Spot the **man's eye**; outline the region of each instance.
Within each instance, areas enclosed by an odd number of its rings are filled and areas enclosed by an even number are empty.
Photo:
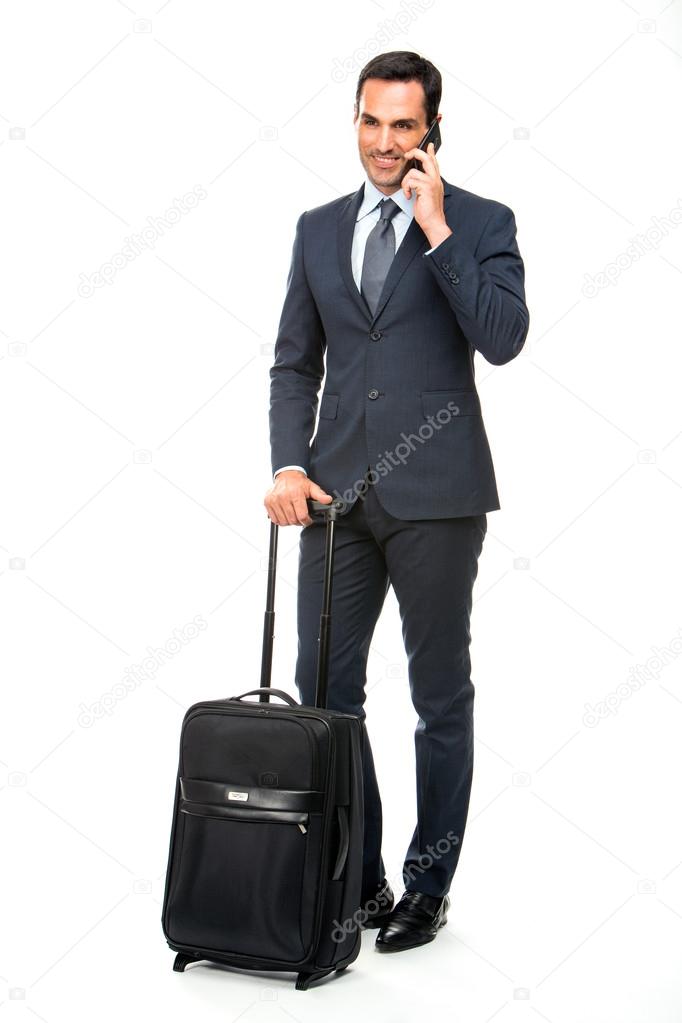
[[[409,129],[410,126],[403,121],[399,121],[397,127],[400,128],[405,128]],[[373,125],[377,123],[374,121],[370,118],[365,118],[365,125]]]

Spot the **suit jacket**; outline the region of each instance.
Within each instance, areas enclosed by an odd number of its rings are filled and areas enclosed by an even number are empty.
[[[515,217],[510,207],[459,188],[443,180],[445,218],[453,233],[428,253],[431,244],[414,218],[391,264],[376,311],[372,315],[351,274],[351,251],[355,222],[365,188],[300,214],[270,375],[270,440],[273,472],[282,465],[298,464],[327,492],[352,503],[360,492],[369,465],[380,502],[390,515],[410,520],[482,514],[500,507],[492,459],[474,379],[474,353],[477,349],[490,364],[501,365],[517,356],[527,336],[529,321],[524,289],[524,268],[517,244]],[[315,435],[318,393],[324,376]]]

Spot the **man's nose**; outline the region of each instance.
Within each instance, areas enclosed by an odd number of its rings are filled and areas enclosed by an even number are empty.
[[[389,153],[393,151],[393,140],[392,131],[389,129],[384,129],[379,136],[377,149],[382,153]]]

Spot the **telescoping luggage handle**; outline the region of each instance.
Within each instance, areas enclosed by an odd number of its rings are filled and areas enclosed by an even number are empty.
[[[336,498],[330,504],[308,499],[307,503],[310,517],[314,520],[326,521],[325,560],[322,604],[318,642],[318,652],[315,707],[325,708],[327,700],[328,668],[334,547],[334,532],[336,519],[347,509],[342,498]],[[270,694],[277,691],[271,689],[271,677],[275,614],[274,606],[278,536],[279,526],[271,521],[270,534],[266,604],[264,619],[260,689],[259,702],[269,702]]]

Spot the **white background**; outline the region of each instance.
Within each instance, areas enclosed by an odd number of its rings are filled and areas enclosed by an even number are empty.
[[[400,1022],[438,1013],[465,1023],[678,1021],[682,1014],[682,825],[680,820],[682,427],[679,398],[682,249],[679,108],[682,79],[681,0],[452,3],[367,0],[344,3],[78,2],[3,4],[0,37],[1,310],[0,315],[0,595],[3,630],[3,711],[0,724],[0,805],[3,811],[1,1018],[59,1021],[161,1017],[167,1020],[348,1020],[350,1012]],[[364,932],[362,955],[346,973],[301,994],[288,975],[248,975],[205,965],[175,975],[160,923],[180,725],[186,708],[198,700],[236,695],[258,683],[268,521],[261,501],[271,478],[267,429],[268,371],[299,212],[357,190],[363,179],[351,117],[358,71],[375,52],[411,48],[433,60],[443,75],[441,174],[453,183],[513,207],[525,267],[531,327],[522,355],[497,369],[477,355],[477,377],[503,508],[489,515],[472,620],[477,743],[472,805],[447,926],[429,946],[388,957],[374,952],[375,931]],[[397,605],[390,593],[372,645],[366,709],[384,801],[384,856],[398,897],[402,859],[415,823],[413,726]],[[275,684],[293,691],[298,527],[281,530]],[[82,286],[153,223],[151,244],[90,294]],[[198,186],[206,197],[161,230],[157,221]],[[162,650],[199,614],[208,627],[164,657]],[[113,695],[134,668],[140,680],[125,697]],[[585,286],[611,266],[611,284]]]

